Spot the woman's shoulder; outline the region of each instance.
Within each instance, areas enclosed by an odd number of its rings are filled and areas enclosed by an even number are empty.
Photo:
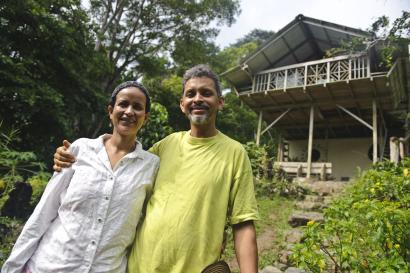
[[[159,164],[159,162],[160,160],[158,156],[148,151],[142,150],[141,151],[141,155],[143,156],[144,160],[150,161],[155,164]]]

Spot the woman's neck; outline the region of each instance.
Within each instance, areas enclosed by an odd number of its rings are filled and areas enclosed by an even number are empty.
[[[110,161],[111,167],[114,170],[118,162],[127,154],[131,152],[135,149],[136,142],[135,140],[135,136],[122,136],[118,134],[114,133],[110,138],[105,141],[104,145],[107,152],[108,157]]]
[[[124,152],[128,153],[133,151],[135,148],[136,143],[135,138],[135,136],[124,136],[114,133],[113,134],[106,142],[106,145],[108,145],[112,151],[120,152]]]

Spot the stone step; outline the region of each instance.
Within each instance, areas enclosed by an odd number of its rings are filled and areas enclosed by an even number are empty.
[[[336,195],[342,192],[345,187],[350,183],[346,182],[326,181],[316,181],[314,182],[299,182],[299,185],[310,190],[311,191],[318,194],[320,196]]]
[[[317,222],[322,223],[324,222],[324,218],[322,213],[316,212],[295,211],[291,216],[288,221],[289,224],[293,227],[305,226],[310,220]]]
[[[313,202],[322,202],[324,201],[324,197],[323,196],[315,195],[306,195],[304,200],[306,201]]]
[[[285,273],[306,273],[306,271],[305,270],[293,267],[291,267],[287,268],[284,272]]]
[[[286,264],[284,265],[290,266],[291,261],[290,260],[290,256],[291,256],[293,252],[291,250],[283,249],[285,250],[281,250],[278,255],[278,259],[279,263]]]
[[[273,266],[269,266],[265,267],[262,271],[258,271],[261,273],[283,273],[283,271]]]
[[[287,231],[285,235],[285,240],[287,243],[294,244],[301,242],[302,239],[304,235],[304,233],[301,229],[295,228]]]
[[[302,210],[309,211],[320,210],[324,207],[324,203],[323,202],[319,202],[303,201],[298,201],[295,205],[297,209]]]

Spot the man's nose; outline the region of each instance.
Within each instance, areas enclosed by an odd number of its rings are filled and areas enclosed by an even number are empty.
[[[203,96],[199,93],[197,93],[194,98],[194,102],[197,103],[202,103],[203,101]]]

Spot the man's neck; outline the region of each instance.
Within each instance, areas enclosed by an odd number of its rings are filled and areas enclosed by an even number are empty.
[[[205,138],[212,137],[218,134],[218,130],[216,128],[214,124],[213,125],[207,124],[201,125],[197,125],[191,124],[191,128],[190,135],[197,138]]]

